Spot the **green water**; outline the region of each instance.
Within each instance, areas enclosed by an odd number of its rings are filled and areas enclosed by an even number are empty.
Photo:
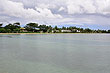
[[[33,34],[27,35],[29,34],[23,34],[19,35],[0,35],[0,73],[110,73],[110,34]]]

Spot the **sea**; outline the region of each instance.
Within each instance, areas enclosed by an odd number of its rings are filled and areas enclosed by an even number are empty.
[[[0,73],[110,73],[110,34],[84,34],[86,33],[80,34],[72,34],[66,33],[68,34],[10,34],[0,35]]]

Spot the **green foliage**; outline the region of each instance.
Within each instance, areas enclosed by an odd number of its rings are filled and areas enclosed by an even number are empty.
[[[3,24],[0,24],[0,28],[1,28]]]
[[[29,23],[25,25],[27,26],[23,27],[27,29],[26,30],[31,32],[35,32],[36,28],[38,28],[38,24],[36,23]]]
[[[50,28],[48,26],[44,25],[40,25],[39,28],[41,31],[46,32],[48,32],[46,31]]]
[[[17,28],[12,31],[15,33],[19,33],[21,31],[19,30],[21,29]]]
[[[60,27],[59,32],[60,34],[62,29]]]
[[[17,22],[15,23],[14,24],[14,25],[19,26],[21,25],[19,24],[21,23]]]
[[[87,28],[83,31],[86,33],[92,33],[92,30],[88,28]]]
[[[110,30],[108,30],[108,33],[110,33]]]
[[[12,30],[16,28],[11,24],[9,24],[5,26],[5,29],[10,29],[12,31],[14,31]]]
[[[99,30],[94,30],[87,28],[86,29],[74,27],[75,26],[65,27],[63,26],[62,28],[58,28],[56,25],[55,27],[44,25],[39,25],[36,23],[30,23],[26,24],[24,28],[22,29],[21,29],[20,24],[21,23],[17,22],[15,23],[6,25],[5,27],[2,27],[3,24],[0,24],[0,33],[20,33],[21,30],[24,31],[21,33],[26,32],[24,33],[28,32],[27,33],[35,32],[36,33],[37,32],[38,33],[42,32],[47,33],[53,33],[51,32],[56,33],[61,33],[63,29],[65,31],[67,32],[65,33],[71,33],[69,32],[74,33],[110,33],[110,30],[101,30],[97,29]]]
[[[56,30],[58,30],[58,27],[56,26],[53,28]]]
[[[9,24],[4,27],[6,29],[7,29],[6,31],[9,32],[7,31],[8,29],[9,31],[10,32],[19,32],[20,30],[20,24],[19,23],[15,23],[13,24]]]
[[[67,30],[67,28],[63,26],[62,29],[63,30]]]
[[[52,33],[52,27],[50,25],[48,28],[48,33]]]
[[[107,31],[106,30],[102,30],[101,33],[107,33]]]
[[[5,29],[6,33],[10,33],[13,32],[9,29]]]
[[[5,28],[0,28],[0,33],[6,33],[6,32]]]

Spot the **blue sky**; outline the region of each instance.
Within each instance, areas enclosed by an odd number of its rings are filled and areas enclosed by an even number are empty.
[[[8,23],[20,22],[22,25],[23,27],[24,25],[25,24],[31,22],[36,22],[40,24],[45,24],[55,26],[55,25],[62,26],[74,26],[86,28],[97,29],[110,29],[110,0],[0,0],[0,23],[4,23],[6,25]]]

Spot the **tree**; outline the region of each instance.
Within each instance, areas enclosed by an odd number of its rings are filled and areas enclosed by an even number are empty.
[[[17,28],[12,31],[15,33],[19,33],[21,31],[19,30],[21,29]]]
[[[87,28],[83,31],[86,33],[92,33],[92,30],[88,28]]]
[[[108,30],[108,33],[110,33],[110,30]]]
[[[4,28],[0,28],[0,33],[6,33],[6,30]]]
[[[13,24],[9,24],[4,27],[6,29],[10,29],[11,31],[12,32],[15,28]]]
[[[59,29],[59,33],[61,33],[62,32],[60,27]]]
[[[83,33],[84,31],[84,29],[83,28],[78,29],[81,30],[79,31]]]
[[[5,29],[6,33],[11,33],[11,30],[9,29]]]
[[[72,31],[73,28],[70,26],[68,29]]]
[[[105,30],[101,30],[101,33],[107,33],[107,31]]]
[[[50,28],[48,26],[44,25],[40,25],[39,28],[41,31],[46,32],[48,32],[46,31]]]
[[[20,32],[20,23],[18,24],[19,23],[15,23],[13,24],[9,24],[4,27],[6,30],[10,30],[9,31],[10,32]],[[16,30],[17,31],[15,31],[15,30]],[[7,32],[8,32],[8,31],[7,31]]]
[[[28,23],[28,25],[27,23],[25,27],[26,29],[27,30],[33,32],[35,32],[36,28],[38,28],[38,24],[36,23]]]
[[[67,28],[63,26],[62,29],[62,30],[66,30]]]
[[[51,33],[52,31],[52,27],[50,25],[48,28],[48,32]]]
[[[58,27],[56,26],[53,28],[56,30],[58,30]]]
[[[97,33],[101,33],[101,29],[100,31],[98,28]]]
[[[21,25],[19,24],[21,23],[17,22],[15,23],[14,24],[14,25],[19,26]]]
[[[20,28],[20,24],[21,23],[17,22],[13,24],[16,28]]]
[[[0,24],[0,28],[1,28],[3,24]]]

